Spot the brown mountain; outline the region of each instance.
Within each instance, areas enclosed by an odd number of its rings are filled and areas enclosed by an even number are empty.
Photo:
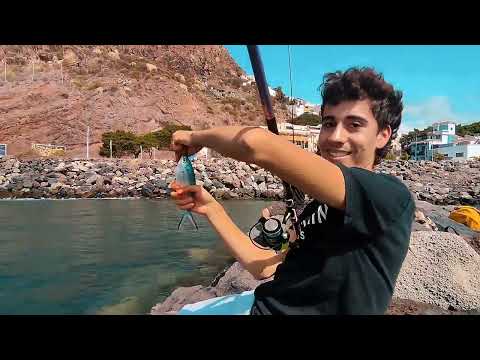
[[[219,125],[248,124],[263,125],[264,121],[255,85],[245,81],[244,72],[231,57],[223,46],[185,46],[169,45],[147,46],[64,46],[46,45],[42,46],[0,46],[0,59],[6,59],[6,69],[2,60],[0,75],[0,143],[7,143],[9,155],[19,155],[29,153],[33,143],[65,145],[69,156],[78,156],[85,153],[86,128],[90,127],[91,157],[97,157],[102,133],[114,130],[129,130],[139,134],[162,128],[168,123],[186,124],[197,130]],[[274,106],[278,121],[285,121],[288,117],[286,105],[275,99]]]

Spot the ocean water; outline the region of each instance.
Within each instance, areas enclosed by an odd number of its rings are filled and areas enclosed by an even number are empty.
[[[199,226],[199,231],[177,231],[177,225],[181,215],[170,200],[126,199],[94,200],[0,200],[0,314],[147,314],[153,305],[163,300],[178,286],[208,285],[217,273],[233,260],[205,218],[194,214]],[[252,200],[230,200],[222,203],[240,228],[246,232],[257,219],[268,202]]]

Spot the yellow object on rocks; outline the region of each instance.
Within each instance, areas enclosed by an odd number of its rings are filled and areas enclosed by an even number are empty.
[[[471,229],[476,231],[480,231],[480,211],[474,207],[470,206],[460,206],[450,213],[449,218],[459,223],[463,224],[467,226]]]

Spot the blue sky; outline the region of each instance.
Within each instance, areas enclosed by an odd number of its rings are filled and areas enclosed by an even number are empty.
[[[422,129],[439,120],[453,120],[459,123],[466,124],[480,120],[480,46],[476,45],[465,46],[387,45],[364,46],[360,45],[292,45],[291,50],[293,96],[301,98],[313,103],[321,103],[318,89],[324,73],[345,69],[351,66],[372,66],[383,74],[386,80],[404,93],[404,109],[401,132],[407,132],[415,127]],[[271,87],[281,86],[286,94],[290,96],[290,89],[288,63],[288,45],[261,45],[260,49],[268,82]],[[248,74],[252,74],[250,63],[246,46],[234,45],[225,45],[233,58]]]

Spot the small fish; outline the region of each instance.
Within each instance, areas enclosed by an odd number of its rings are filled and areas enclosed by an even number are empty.
[[[176,170],[176,177],[175,181],[179,184],[185,186],[191,185],[195,185],[196,183],[195,175],[193,167],[189,156],[183,155],[180,159],[177,165]],[[198,230],[198,226],[191,212],[187,210],[186,212],[185,210],[178,225],[178,229],[179,231],[182,227],[184,220],[187,219],[193,224],[196,230]]]

